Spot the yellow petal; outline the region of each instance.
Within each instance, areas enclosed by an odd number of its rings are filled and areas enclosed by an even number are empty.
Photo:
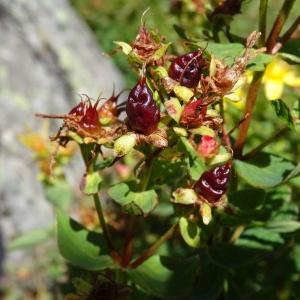
[[[265,82],[265,87],[264,85],[265,93],[267,99],[272,100],[280,99],[282,95],[283,91],[283,82],[278,80],[269,80]]]
[[[278,81],[282,80],[282,82],[285,75],[289,70],[290,66],[284,61],[280,59],[274,59],[267,67],[264,73],[263,81],[266,82],[270,80]]]
[[[296,76],[298,75],[293,71],[289,71],[291,72],[287,72],[284,77],[284,83],[289,86],[294,87],[300,87],[300,76]]]

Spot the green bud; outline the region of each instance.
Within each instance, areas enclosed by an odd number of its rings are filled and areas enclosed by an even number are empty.
[[[128,133],[128,134],[122,136],[115,141],[114,146],[114,150],[117,156],[123,156],[127,154],[133,149],[136,144],[136,134],[132,133]]]
[[[195,204],[198,198],[198,197],[194,190],[193,189],[183,188],[179,188],[171,195],[173,195],[173,199],[171,200],[173,203],[187,205]]]
[[[187,137],[188,135],[188,133],[186,129],[181,127],[173,127],[174,132],[178,135],[180,136]]]
[[[168,73],[167,71],[164,67],[160,66],[155,66],[154,68],[153,66],[154,73],[160,78],[164,78],[168,77]]]
[[[174,92],[177,97],[181,100],[185,102],[188,102],[194,95],[193,91],[190,89],[184,86],[179,86],[181,85],[174,87]]]
[[[132,47],[128,44],[124,42],[120,41],[114,41],[115,44],[121,48],[122,52],[126,55],[127,55],[132,51]]]
[[[211,59],[209,69],[209,76],[212,77],[216,74],[217,67],[216,66],[216,61],[213,55],[211,55]]]
[[[229,153],[226,149],[225,147],[221,146],[220,149],[219,154],[213,157],[207,161],[208,165],[211,166],[222,165],[226,163],[227,162],[232,159],[232,153]]]
[[[203,223],[206,225],[208,225],[212,219],[211,208],[207,203],[202,203],[200,209],[200,213],[202,217]]]
[[[167,111],[171,118],[173,118],[177,123],[179,122],[182,111],[182,107],[178,99],[174,97],[171,97],[169,101],[168,99],[164,104]]]
[[[206,126],[199,126],[201,127],[190,129],[189,131],[194,134],[202,135],[203,136],[207,135],[213,137],[217,136],[216,135],[214,130]]]

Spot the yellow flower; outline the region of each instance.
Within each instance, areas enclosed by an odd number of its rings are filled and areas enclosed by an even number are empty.
[[[242,110],[245,106],[248,89],[250,83],[251,83],[253,76],[253,72],[249,71],[247,71],[238,81],[235,85],[230,94],[227,95],[223,98],[238,108]]]
[[[292,87],[300,87],[300,76],[297,72],[297,69],[279,58],[275,58],[267,67],[264,74],[263,79],[265,94],[268,100],[273,100],[280,99],[283,93],[284,85]]]

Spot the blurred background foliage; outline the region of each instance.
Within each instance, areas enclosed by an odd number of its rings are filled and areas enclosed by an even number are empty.
[[[70,0],[71,4],[87,23],[94,33],[102,49],[108,54],[113,54],[116,47],[113,42],[121,40],[127,42],[132,41],[137,34],[143,12],[148,8],[151,8],[146,17],[146,23],[149,28],[156,29],[169,41],[173,42],[172,48],[176,42],[177,49],[172,49],[178,52],[183,50],[178,46],[179,38],[173,26],[177,25],[185,29],[189,36],[199,39],[208,38],[205,34],[213,25],[210,18],[207,18],[204,14],[205,7],[209,7],[212,11],[215,5],[222,1],[214,0],[146,0],[142,1],[136,0]],[[259,0],[236,0],[234,6],[239,7],[241,2],[241,13],[225,17],[225,23],[230,23],[230,31],[233,37],[244,37],[257,28],[258,20]],[[115,54],[112,58],[125,76],[128,89],[135,83],[136,77],[128,66],[128,63],[125,56],[121,54]],[[283,2],[282,0],[270,0],[267,23],[267,33],[271,27],[278,12]],[[299,3],[295,5],[288,20],[284,26],[284,30],[290,26],[297,16],[299,10],[300,0]],[[229,42],[223,35],[220,40]]]

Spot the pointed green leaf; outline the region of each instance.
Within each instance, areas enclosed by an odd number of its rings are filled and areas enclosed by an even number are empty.
[[[271,101],[271,105],[272,104],[275,111],[276,115],[286,123],[290,128],[294,128],[294,123],[292,115],[289,107],[280,99],[279,100],[275,100]]]
[[[105,244],[102,234],[89,231],[83,227],[83,226],[72,219],[66,216],[61,212],[57,212],[57,236],[59,249],[63,257],[72,264],[83,269],[90,270],[103,270],[103,269],[115,266],[111,257],[107,255],[108,251]]]
[[[158,197],[155,191],[151,190],[140,192],[135,192],[131,190],[128,184],[124,183],[120,183],[111,187],[108,191],[109,196],[117,203],[123,207],[127,212],[136,215],[147,215],[157,206],[158,202]]]
[[[165,299],[182,299],[189,295],[190,291],[191,291],[194,277],[199,266],[199,258],[195,256],[189,258],[171,257],[152,256],[141,265],[135,269],[126,270],[127,273],[132,280],[142,288],[154,296]]]
[[[274,250],[274,248],[284,245],[284,239],[276,232],[274,232],[265,228],[257,227],[259,228],[251,228],[247,229],[241,234],[240,238],[236,241],[235,245],[248,248],[262,250],[270,251]]]
[[[250,209],[254,209],[263,203],[265,199],[266,195],[266,193],[261,189],[244,189],[246,190],[242,190],[231,193],[229,193],[228,197],[228,201],[241,209],[249,210]]]
[[[184,217],[181,217],[179,221],[179,226],[181,235],[184,240],[190,247],[197,248],[200,246],[200,234],[201,230],[200,229],[196,223],[191,221]]]
[[[81,182],[81,190],[87,195],[98,193],[102,179],[98,171],[95,171],[84,175]]]
[[[208,248],[208,254],[212,261],[217,265],[231,269],[231,268],[240,267],[247,265],[252,264],[259,260],[265,252],[259,251],[249,248],[237,246],[229,244],[218,244]]]
[[[64,210],[68,209],[72,201],[73,196],[73,192],[71,186],[64,180],[55,180],[54,182],[49,185],[45,187],[45,191],[46,199],[52,204],[56,207]]]
[[[198,180],[199,178],[206,169],[204,161],[198,154],[197,152],[186,138],[182,137],[180,139],[180,147],[187,155],[185,159],[186,163],[187,163],[188,169],[190,175],[193,180]]]
[[[15,239],[8,245],[8,249],[11,251],[22,249],[30,248],[38,245],[48,241],[52,238],[53,238],[53,232],[52,228],[47,228],[43,229],[36,229],[26,232],[19,236]]]
[[[272,231],[280,233],[287,233],[296,231],[300,229],[300,222],[295,220],[273,220],[275,221],[270,221],[266,223],[266,228],[270,229]]]
[[[288,173],[292,171],[294,167],[293,163],[279,156],[267,153],[258,153],[254,158],[249,161],[245,161],[235,160],[234,163],[235,168],[239,176],[243,178],[247,183],[255,187],[260,188],[269,188],[274,187],[282,183],[286,177]]]

